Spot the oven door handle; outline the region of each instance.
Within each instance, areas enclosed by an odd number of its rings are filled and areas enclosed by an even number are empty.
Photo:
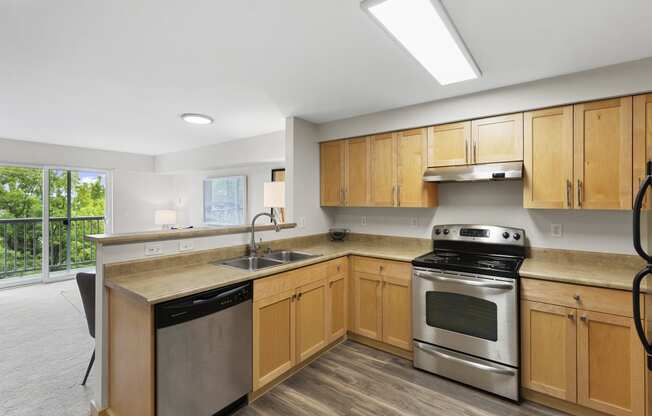
[[[440,282],[455,283],[463,285],[496,289],[500,289],[509,290],[513,289],[514,285],[509,283],[504,282],[490,281],[472,281],[464,279],[448,278],[439,275],[434,273],[421,271],[418,270],[413,273],[418,277],[424,278],[433,281]]]
[[[417,341],[413,341],[415,347],[425,352],[444,359],[481,370],[503,375],[512,376],[516,375],[516,371],[496,367],[489,365],[465,360],[442,352],[435,348],[423,343]]]

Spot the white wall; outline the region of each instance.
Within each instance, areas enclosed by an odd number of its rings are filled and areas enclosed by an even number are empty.
[[[286,120],[286,137],[285,141],[286,149],[286,205],[288,209],[288,222],[295,222],[299,225],[297,229],[292,230],[292,235],[306,235],[326,232],[331,224],[332,220],[327,211],[320,207],[320,196],[319,145],[317,139],[317,126],[299,118],[289,116]]]
[[[229,141],[180,152],[169,153],[156,156],[155,170],[160,173],[188,172],[205,171],[232,167],[262,164],[283,163],[285,159],[285,134],[282,130],[267,134],[244,139]]]
[[[418,127],[493,115],[527,110],[602,98],[652,91],[652,57],[643,60],[542,80],[517,85],[478,93],[355,117],[322,124],[318,126],[317,131],[320,140],[351,137],[373,133]]]
[[[75,147],[5,139],[0,139],[0,163],[46,165],[64,167],[91,168],[106,170],[125,170],[149,172],[154,171],[154,157],[152,156],[129,153],[98,150]]]
[[[348,228],[355,232],[429,238],[433,224],[485,224],[511,226],[524,229],[527,237],[526,243],[531,246],[564,249],[633,254],[631,218],[631,211],[616,211],[527,210],[522,208],[522,181],[504,182],[452,183],[439,184],[439,207],[430,209],[406,208],[331,208],[330,213],[333,217],[335,226]],[[551,236],[550,230],[551,224],[562,224],[563,234],[561,238]],[[367,226],[361,226],[361,216],[367,216]],[[416,220],[417,226],[412,224]]]

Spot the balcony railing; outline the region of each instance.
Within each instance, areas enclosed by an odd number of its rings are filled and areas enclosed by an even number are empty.
[[[96,257],[95,246],[83,238],[86,234],[104,233],[104,216],[84,216],[71,218],[61,217],[50,217],[49,222],[49,242],[48,246],[49,260],[49,271],[55,271],[68,270],[93,265]],[[41,218],[25,218],[21,219],[0,219],[0,275],[0,279],[10,277],[27,275],[40,273],[42,266],[43,227]]]

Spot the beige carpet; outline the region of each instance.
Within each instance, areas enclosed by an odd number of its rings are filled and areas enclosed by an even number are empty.
[[[89,402],[93,394],[94,374],[93,370],[86,387],[80,385],[95,343],[89,335],[76,282],[72,281],[0,290],[0,415],[7,416],[49,415],[64,416],[85,416],[89,414]]]

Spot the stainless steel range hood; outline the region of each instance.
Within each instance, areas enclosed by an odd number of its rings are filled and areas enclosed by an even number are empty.
[[[523,162],[506,162],[504,163],[496,163],[472,165],[431,168],[426,171],[423,176],[423,180],[429,182],[453,182],[476,181],[489,181],[522,179]]]

